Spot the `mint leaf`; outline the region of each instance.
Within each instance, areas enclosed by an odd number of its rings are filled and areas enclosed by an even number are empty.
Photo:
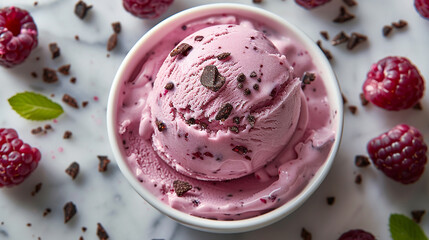
[[[428,240],[427,236],[425,234],[419,225],[413,221],[409,218],[401,214],[391,214],[389,220],[389,226],[391,234],[392,239],[395,240]]]
[[[62,107],[58,104],[49,99],[43,95],[37,93],[31,92],[23,92],[15,95],[8,99],[8,101],[12,108],[14,110],[20,115],[25,118],[31,120],[36,120],[40,121],[53,119],[59,116],[64,112]]]

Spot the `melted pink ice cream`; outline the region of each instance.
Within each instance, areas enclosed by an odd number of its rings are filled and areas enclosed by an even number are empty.
[[[147,55],[142,57],[139,67],[131,78],[123,83],[117,116],[118,130],[130,168],[143,185],[162,201],[179,210],[200,217],[225,220],[244,219],[262,214],[282,205],[300,193],[325,161],[331,149],[335,134],[332,123],[337,111],[330,109],[324,84],[310,56],[297,40],[285,34],[279,34],[260,23],[242,17],[229,15],[209,17],[193,21],[173,31]],[[206,65],[216,65],[220,75],[225,76],[225,83],[215,92],[202,85],[199,79]],[[187,56],[168,56],[181,41],[193,46]],[[187,181],[193,188],[179,197],[172,186],[175,180]],[[313,72],[317,79],[302,90],[300,79],[304,72]],[[216,116],[226,102],[234,106],[229,116],[224,120],[216,120]],[[247,75],[242,88],[238,87],[237,76],[241,73]],[[224,52],[232,53],[228,58],[220,60],[215,57]],[[169,90],[165,89],[166,83],[173,83],[175,87]],[[203,36],[202,41],[195,41],[195,36]],[[243,94],[246,88],[252,91],[250,95]],[[258,74],[254,79],[249,76],[254,71]],[[255,121],[249,121],[248,115],[254,117]],[[253,88],[253,84],[258,84],[258,91]],[[234,117],[239,117],[240,122],[234,121]],[[239,131],[232,129],[235,125]]]

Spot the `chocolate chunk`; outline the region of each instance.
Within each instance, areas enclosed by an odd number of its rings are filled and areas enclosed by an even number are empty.
[[[56,71],[50,68],[43,68],[43,81],[47,83],[54,83],[58,81],[58,75],[57,77]]]
[[[316,79],[316,75],[314,73],[308,72],[304,72],[303,76],[301,78],[302,84],[307,85],[314,81]]]
[[[45,130],[52,130],[52,126],[50,124],[46,124],[44,127]]]
[[[86,101],[83,101],[82,103],[82,107],[84,107],[85,108],[88,104],[90,102]]]
[[[35,185],[35,189],[31,192],[31,195],[34,196],[40,191],[42,187],[42,183],[39,183]]]
[[[70,201],[71,202],[66,203],[64,207],[63,206],[64,216],[64,223],[66,223],[72,219],[75,215],[77,213],[77,209],[74,203]]]
[[[50,212],[51,213],[52,210],[50,208],[46,208],[44,212],[43,213],[43,217],[47,216]]]
[[[76,37],[74,37],[76,41],[79,41],[80,39],[81,38],[77,35],[74,36]]]
[[[231,54],[230,52],[226,52],[222,53],[216,56],[218,60],[224,60],[228,58]]]
[[[243,155],[247,154],[248,150],[246,147],[242,146],[236,146],[231,150],[239,154]]]
[[[66,65],[61,66],[58,68],[58,72],[59,72],[64,75],[69,75],[69,71],[71,66],[70,64],[66,64]]]
[[[120,22],[114,22],[112,23],[111,24],[112,28],[114,32],[115,33],[119,34],[121,31],[121,26]]]
[[[344,3],[350,7],[356,6],[357,4],[358,3],[354,1],[356,0],[343,0]]]
[[[343,23],[350,20],[354,18],[355,16],[347,11],[347,9],[343,6],[340,7],[340,12],[338,16],[332,21],[338,23]]]
[[[353,115],[356,114],[357,110],[357,106],[351,105],[349,106],[348,107],[348,108]]]
[[[108,51],[112,51],[117,45],[117,35],[118,35],[117,33],[113,33],[109,38],[107,44],[107,49]]]
[[[75,6],[74,12],[80,19],[84,19],[87,13],[92,7],[92,5],[87,5],[86,3],[82,1],[78,1]]]
[[[233,106],[229,103],[225,103],[221,108],[217,114],[216,113],[215,120],[219,120],[224,121],[228,118],[231,113],[233,109]]]
[[[232,126],[228,129],[231,129],[229,130],[235,133],[239,133],[239,128],[236,126]]]
[[[327,31],[321,31],[320,34],[325,40],[329,40],[329,35]]]
[[[331,42],[332,45],[335,46],[340,44],[343,43],[347,42],[349,40],[349,36],[343,31],[342,31],[336,35]]]
[[[67,94],[64,94],[63,99],[62,97],[62,101],[72,107],[78,109],[76,108],[80,108],[79,107],[76,100],[74,98]]]
[[[71,77],[73,78],[70,78],[70,83],[75,84],[77,79],[75,77]]]
[[[391,32],[393,29],[391,26],[385,25],[382,30],[382,32],[383,36],[387,37]]]
[[[224,85],[225,81],[225,77],[222,76],[215,65],[209,65],[205,67],[200,78],[200,81],[203,86],[211,90],[212,91],[216,92]]]
[[[70,131],[65,131],[63,135],[63,139],[70,139],[72,136],[72,132]]]
[[[180,45],[173,50],[170,54],[171,58],[172,57],[176,56],[180,54],[183,56],[187,56],[189,52],[192,48],[192,46],[186,43],[181,43]]]
[[[37,73],[35,72],[31,72],[31,76],[34,78],[37,78]]]
[[[171,82],[170,82],[166,84],[164,88],[167,90],[172,90],[174,88],[174,84]]]
[[[98,171],[101,172],[106,172],[107,170],[108,165],[110,162],[110,161],[107,156],[103,156],[99,155],[97,156],[99,160],[99,162]]]
[[[326,49],[324,49],[320,40],[319,40],[316,42],[319,47],[325,55],[328,60],[332,60],[333,58],[333,57],[330,51]]]
[[[157,129],[161,132],[165,130],[166,130],[166,126],[163,122],[158,120],[157,118],[155,123],[157,127]]]
[[[423,110],[422,106],[420,102],[419,102],[413,106],[413,109],[418,110]]]
[[[335,197],[327,197],[327,199],[326,200],[328,205],[333,205],[335,202]]]
[[[100,240],[105,240],[109,239],[109,236],[104,228],[101,224],[102,223],[97,223],[97,235]]]
[[[32,128],[31,133],[35,135],[43,132],[43,131],[42,127],[38,127],[33,129]]]
[[[174,191],[176,192],[177,196],[181,197],[182,196],[187,192],[192,189],[192,185],[187,182],[179,180],[175,180],[173,183]]]
[[[76,162],[74,162],[69,165],[69,167],[64,171],[74,180],[76,178],[79,172],[79,164]]]
[[[199,35],[195,37],[194,40],[197,41],[201,41],[205,38],[203,36]]]
[[[250,89],[246,88],[244,91],[244,95],[248,96],[248,95],[252,94],[251,93]]]
[[[408,24],[406,21],[401,19],[402,20],[399,20],[398,22],[394,22],[393,21],[392,26],[398,29],[406,27]]]
[[[250,115],[248,115],[247,118],[247,120],[251,126],[252,127],[254,127],[255,121],[256,123],[256,118],[254,116]]]
[[[370,165],[369,158],[367,156],[361,155],[357,155],[355,158],[355,165],[358,167],[368,167],[366,166]]]
[[[258,91],[259,89],[259,85],[258,84],[254,84],[253,87],[254,90]]]
[[[361,103],[364,107],[365,106],[369,104],[369,102],[365,97],[363,93],[360,93],[359,98],[360,96]]]
[[[252,71],[250,75],[251,78],[256,78],[257,77],[257,73],[254,71]]]
[[[56,58],[60,56],[60,49],[57,44],[58,43],[53,42],[55,43],[50,43],[49,45],[49,49],[52,55],[52,59]]]
[[[242,73],[240,73],[237,77],[237,81],[240,82],[244,82],[246,80],[246,76]]]
[[[423,216],[426,212],[425,210],[415,210],[411,212],[412,218],[416,223],[420,223]]]
[[[357,46],[359,44],[367,40],[367,36],[363,35],[364,34],[357,33],[353,32],[355,33],[352,33],[350,39],[348,40],[347,47],[350,50]]]
[[[237,86],[237,88],[242,89],[243,87],[243,83],[238,83]]]
[[[234,117],[233,120],[234,123],[236,124],[240,124],[240,117]]]
[[[312,236],[311,233],[304,228],[302,228],[301,232],[301,236],[302,240],[312,240]]]
[[[359,173],[355,178],[355,183],[357,184],[361,184],[362,182],[362,177]]]
[[[186,121],[186,122],[188,125],[192,125],[196,123],[196,120],[193,118],[191,118]]]
[[[87,227],[83,227],[81,228],[82,232],[86,232],[87,231]]]

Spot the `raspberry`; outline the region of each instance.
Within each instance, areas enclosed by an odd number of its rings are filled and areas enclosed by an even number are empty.
[[[32,50],[36,47],[38,43],[37,36],[38,34],[36,25],[28,12],[22,9],[13,6],[11,7],[7,7],[0,9],[0,65],[7,67],[12,67],[23,62],[30,54]]]
[[[424,89],[424,81],[418,70],[408,59],[403,57],[389,56],[372,65],[370,70],[367,75],[367,78],[363,85],[363,91],[366,99],[370,101],[374,104],[384,109],[397,111],[402,109],[406,109],[416,105],[423,95]]]
[[[338,240],[375,240],[375,237],[370,233],[363,230],[357,229],[353,230],[351,230],[342,234]]]
[[[429,0],[415,0],[414,3],[414,5],[419,14],[423,17],[427,19],[429,19]]]
[[[400,124],[388,131],[373,139],[368,142],[367,149],[371,159],[378,169],[385,173],[384,174],[393,179],[404,184],[409,184],[418,180],[423,173],[427,159],[426,153],[427,148],[422,135],[416,128],[404,124]]]
[[[312,9],[316,7],[320,6],[326,3],[332,1],[330,0],[295,0],[296,3],[301,6],[307,9]]]
[[[41,158],[41,154],[37,148],[33,148],[18,138],[17,132],[13,129],[8,129],[0,128],[0,187],[4,186],[9,187],[19,184],[34,171],[38,164]]]
[[[135,16],[145,19],[153,19],[157,18],[166,11],[169,6],[173,3],[173,0],[123,0],[123,5],[125,9],[126,10]]]

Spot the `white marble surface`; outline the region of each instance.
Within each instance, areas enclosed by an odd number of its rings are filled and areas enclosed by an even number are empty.
[[[391,213],[401,213],[409,215],[411,210],[420,209],[429,210],[429,171],[415,184],[404,186],[390,180],[372,166],[359,170],[354,164],[354,155],[366,153],[365,146],[369,139],[402,122],[418,127],[429,142],[429,100],[427,93],[422,101],[423,111],[410,110],[398,112],[388,112],[372,106],[364,108],[360,106],[359,95],[367,71],[372,63],[387,55],[401,55],[410,58],[419,68],[424,78],[429,79],[429,22],[418,15],[411,1],[393,0],[358,0],[359,5],[348,9],[357,16],[354,20],[341,24],[332,23],[332,19],[337,15],[342,1],[336,0],[310,12],[296,5],[293,0],[263,0],[262,4],[253,4],[251,0],[229,1],[258,6],[278,14],[301,28],[314,40],[320,39],[319,30],[327,30],[332,37],[343,29],[346,33],[355,31],[369,35],[369,42],[349,51],[343,46],[333,46],[323,40],[323,45],[331,51],[335,58],[332,64],[350,105],[358,105],[358,112],[355,116],[346,110],[342,145],[329,175],[312,197],[295,212],[281,221],[263,229],[247,233],[224,235],[201,232],[179,225],[161,214],[150,206],[132,189],[113,160],[106,173],[99,173],[97,155],[106,155],[113,159],[107,138],[105,114],[109,88],[115,73],[126,53],[141,36],[158,22],[170,15],[193,6],[220,1],[200,0],[177,0],[161,18],[156,20],[140,20],[127,13],[121,5],[121,1],[89,0],[85,2],[95,5],[85,20],[78,19],[72,11],[77,0],[39,0],[37,6],[33,6],[34,0],[0,0],[0,7],[15,5],[31,11],[39,30],[39,44],[25,63],[12,69],[0,68],[0,127],[11,127],[16,129],[24,140],[41,150],[43,157],[37,170],[22,185],[8,189],[0,189],[0,229],[0,239],[78,239],[82,236],[86,239],[96,239],[96,223],[101,222],[112,239],[295,239],[301,239],[300,232],[303,226],[313,234],[313,239],[337,239],[340,234],[350,229],[361,228],[371,232],[379,239],[390,239],[388,228],[388,218]],[[16,93],[28,90],[38,92],[46,95],[55,94],[53,99],[63,105],[65,112],[56,122],[33,122],[20,118],[9,106],[7,99]],[[69,77],[61,76],[58,83],[50,85],[41,82],[42,67],[56,68],[64,64],[71,64],[71,75],[77,78],[76,84],[70,84]],[[112,31],[110,24],[119,20],[122,24],[118,47],[107,58],[106,43]],[[410,23],[406,29],[393,32],[390,37],[384,38],[381,33],[382,26],[401,19],[406,19]],[[73,109],[60,102],[64,92],[72,95],[79,101],[89,101],[89,106],[77,110]],[[62,206],[72,200],[78,208],[78,214],[68,223],[64,224]],[[82,169],[75,182],[63,172],[72,161],[77,161]],[[37,136],[31,134],[30,129],[51,123],[55,130],[45,135]],[[57,42],[61,50],[61,58],[51,60],[48,46],[50,42]],[[42,190],[33,197],[30,193],[38,182],[43,182]],[[429,216],[424,216],[421,226],[429,235]],[[73,138],[65,141],[62,137],[65,130],[72,130]],[[329,207],[325,201],[327,196],[336,196],[335,204]],[[354,183],[355,174],[362,174],[363,182],[360,186]],[[43,218],[44,208],[52,208],[52,213]],[[39,78],[34,78],[29,74],[35,70]],[[75,34],[80,36],[80,42],[74,39]],[[86,232],[81,231],[82,226],[89,228]]]

